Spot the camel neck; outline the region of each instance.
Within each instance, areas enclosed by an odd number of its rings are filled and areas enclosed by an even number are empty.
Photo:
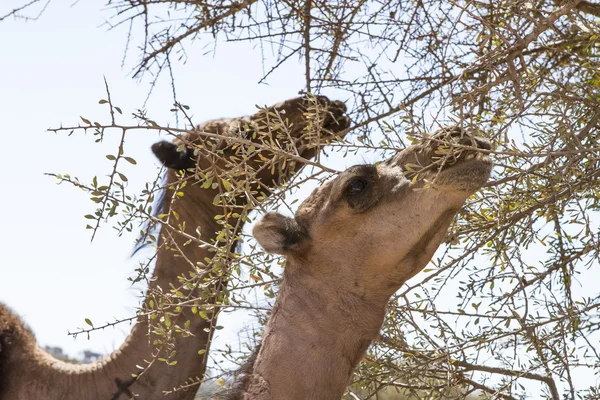
[[[377,335],[385,314],[385,304],[370,302],[354,294],[338,291],[330,285],[306,273],[291,273],[287,269],[281,288],[266,329],[260,350],[253,368],[246,391],[246,398],[259,399],[337,399],[341,398],[355,368],[364,355],[369,345]]]
[[[188,300],[209,297],[206,304],[214,304],[215,300],[210,294],[204,297],[198,286],[190,291],[181,290],[185,297],[165,296],[183,284],[177,277],[183,276],[189,278],[195,264],[213,256],[214,252],[174,232],[163,231],[159,240],[155,268],[144,302],[146,308],[158,308],[159,304],[170,316],[170,327],[185,326],[194,336],[157,329],[156,322],[144,314],[140,315],[123,345],[109,356],[92,364],[81,365],[69,364],[55,359],[36,345],[32,335],[20,323],[16,317],[9,316],[13,325],[25,332],[14,336],[30,336],[29,340],[14,344],[15,352],[7,352],[11,358],[2,361],[0,367],[7,373],[2,379],[18,382],[26,375],[31,383],[24,387],[18,385],[8,386],[3,392],[0,386],[0,400],[26,400],[37,398],[76,400],[89,398],[119,400],[130,399],[134,395],[142,399],[161,398],[183,400],[193,399],[198,386],[192,383],[201,381],[204,373],[212,329],[211,312],[207,312],[208,321],[193,313],[190,305],[177,309],[174,304]],[[220,227],[213,217],[217,213],[212,205],[214,191],[192,188],[168,210],[177,212],[180,221],[185,221],[185,233],[197,238],[196,227],[200,227],[203,241],[211,243]],[[217,280],[202,286],[212,293],[218,292],[223,282]],[[191,390],[178,390],[166,397],[162,394],[187,383]],[[0,308],[0,322],[9,318],[2,315],[9,312]],[[176,228],[181,229],[182,225],[172,223]],[[205,354],[198,354],[199,350],[206,350]],[[166,359],[168,363],[158,359]]]
[[[220,212],[211,204],[215,194],[213,190],[190,187],[182,198],[165,207],[171,220],[169,225],[186,234],[162,227],[158,246],[156,263],[144,303],[146,310],[153,311],[161,307],[170,318],[169,326],[185,327],[190,334],[173,332],[164,332],[146,316],[140,316],[125,343],[120,350],[120,357],[114,360],[118,365],[123,361],[128,366],[135,360],[133,372],[139,374],[138,379],[129,379],[132,383],[130,391],[143,398],[152,398],[158,393],[172,390],[174,386],[200,381],[204,375],[211,337],[214,312],[206,311],[207,320],[192,312],[192,300],[208,297],[207,304],[215,304],[219,293],[225,283],[217,278],[206,276],[201,277],[203,284],[201,288],[192,274],[208,273],[203,264],[215,254],[210,249],[216,236],[221,227],[213,217]],[[192,399],[198,386],[192,385],[193,390],[177,392],[166,399]],[[184,285],[182,279],[190,279],[190,284],[196,287],[183,289]],[[165,203],[169,204],[173,193],[169,189]],[[200,239],[204,244],[191,240],[199,236],[196,228],[200,228]],[[169,181],[174,179],[169,170]],[[137,365],[147,367],[140,371]],[[174,297],[164,295],[177,293]],[[178,308],[179,303],[186,304]]]

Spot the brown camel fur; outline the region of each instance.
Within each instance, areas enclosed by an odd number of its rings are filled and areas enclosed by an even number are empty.
[[[210,135],[201,135],[193,131],[172,142],[160,142],[153,146],[154,153],[169,169],[167,173],[167,189],[162,212],[169,215],[169,225],[182,227],[187,237],[163,226],[158,244],[156,264],[144,304],[146,311],[151,309],[151,303],[158,304],[158,293],[176,293],[172,288],[185,292],[179,279],[190,276],[190,272],[205,276],[205,292],[196,287],[187,290],[185,299],[198,298],[200,303],[210,304],[216,300],[212,293],[223,290],[223,279],[214,278],[204,263],[216,253],[209,251],[222,226],[214,217],[223,213],[224,207],[212,204],[219,191],[210,185],[205,190],[199,177],[209,171],[238,169],[251,176],[253,170],[257,171],[252,187],[245,189],[265,192],[290,178],[296,167],[303,165],[301,157],[310,158],[316,154],[319,146],[345,134],[350,121],[343,115],[346,109],[343,103],[321,96],[314,98],[297,98],[283,102],[249,117],[210,121],[199,126],[196,130]],[[144,400],[165,398],[172,399],[193,399],[199,385],[191,385],[188,390],[179,390],[165,397],[164,392],[172,390],[190,378],[202,378],[206,367],[206,357],[198,354],[199,350],[208,350],[215,317],[209,312],[208,320],[192,313],[191,307],[171,308],[166,311],[171,317],[171,329],[163,335],[157,334],[157,323],[144,316],[140,316],[124,344],[105,359],[86,365],[72,365],[55,359],[37,345],[33,333],[6,307],[0,304],[0,400],[83,400],[87,399],[116,400],[139,398]],[[278,152],[272,153],[263,145],[265,141],[295,148],[297,157],[286,164]],[[254,141],[259,150],[253,154],[239,146],[239,140]],[[189,242],[188,237],[197,237],[196,227],[200,227],[202,240],[210,244],[204,246]],[[276,168],[265,168],[260,159],[279,159]],[[230,203],[240,207],[249,201],[238,193]],[[183,327],[189,320],[189,336],[176,333],[176,326]],[[227,222],[239,231],[238,218],[230,217]],[[245,162],[233,157],[245,151]],[[159,361],[159,357],[167,359],[175,367]],[[223,270],[223,262],[210,267]],[[228,243],[224,246],[230,251],[235,244]],[[186,169],[187,173],[178,176],[177,171]],[[183,299],[175,297],[174,304]]]
[[[382,326],[387,301],[403,284],[426,266],[443,239],[454,216],[467,198],[486,183],[491,173],[492,163],[484,153],[491,148],[489,142],[458,129],[445,131],[420,145],[409,147],[381,164],[354,166],[319,188],[300,206],[293,219],[274,213],[267,214],[254,228],[254,236],[266,251],[285,255],[287,261],[280,290],[265,331],[260,349],[253,359],[247,373],[238,379],[237,391],[224,396],[228,398],[260,400],[329,400],[341,398],[354,370]],[[442,139],[461,145],[478,147],[450,154],[448,148],[438,145]],[[423,168],[416,177],[413,171],[417,165]]]

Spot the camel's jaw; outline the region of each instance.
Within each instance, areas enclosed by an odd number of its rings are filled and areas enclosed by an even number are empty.
[[[435,188],[456,191],[470,195],[485,185],[489,179],[493,166],[493,162],[486,154],[475,152],[471,152],[465,155],[463,159],[453,164],[443,168],[437,173],[429,173],[427,179]]]

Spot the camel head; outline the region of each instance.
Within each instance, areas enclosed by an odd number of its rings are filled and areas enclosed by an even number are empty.
[[[153,152],[164,165],[173,170],[196,171],[207,171],[217,165],[221,170],[244,174],[249,172],[239,168],[242,162],[256,172],[257,179],[269,187],[272,182],[284,184],[303,164],[300,158],[309,159],[316,155],[320,146],[344,137],[351,121],[345,116],[346,106],[342,101],[331,101],[325,96],[300,97],[284,101],[248,117],[210,121],[199,126],[194,130],[179,137],[173,142],[161,141],[152,146]],[[267,148],[278,148],[288,153],[297,155],[296,160],[288,159],[279,152],[272,152]],[[200,132],[210,133],[214,135],[204,135]],[[274,158],[276,163],[269,164]]]
[[[422,143],[405,149],[386,161],[373,165],[361,165],[353,166],[313,192],[300,206],[293,219],[274,213],[267,214],[254,228],[254,236],[266,251],[287,256],[286,276],[296,273],[308,274],[323,282],[329,282],[331,287],[358,295],[362,298],[385,301],[405,282],[425,267],[442,241],[454,216],[466,199],[486,183],[491,173],[492,164],[485,151],[491,148],[489,141],[458,128],[443,130]]]

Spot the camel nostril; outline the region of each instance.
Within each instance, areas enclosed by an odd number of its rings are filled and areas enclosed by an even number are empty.
[[[492,146],[490,140],[486,138],[480,137],[476,137],[474,138],[475,140],[478,148],[480,148],[486,150],[492,150]]]
[[[451,136],[452,140],[456,143],[460,145],[474,147],[485,150],[491,150],[492,146],[490,140],[486,138],[481,136],[477,136],[474,134],[463,130],[460,136],[458,134],[454,134],[455,130]]]

